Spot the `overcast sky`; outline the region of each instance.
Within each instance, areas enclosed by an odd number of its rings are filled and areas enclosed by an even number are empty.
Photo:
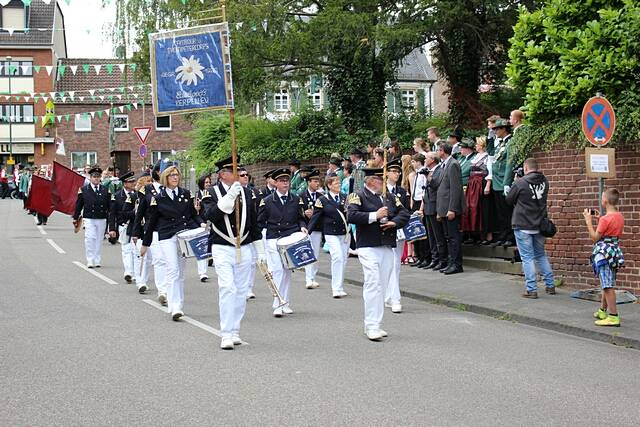
[[[109,28],[115,21],[115,2],[103,9],[101,5],[101,0],[72,0],[69,5],[64,1],[59,1],[65,20],[67,49],[69,58],[110,58],[114,56]]]

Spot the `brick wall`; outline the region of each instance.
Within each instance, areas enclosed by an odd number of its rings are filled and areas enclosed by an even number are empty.
[[[588,261],[592,246],[582,215],[583,208],[599,209],[598,192],[598,179],[588,179],[585,175],[585,159],[584,150],[568,149],[559,145],[550,152],[537,152],[533,155],[538,160],[543,173],[547,176],[550,184],[549,209],[550,215],[558,227],[558,234],[552,239],[548,239],[547,248],[555,274],[563,279],[568,286],[581,288],[598,286],[599,282],[594,276]],[[616,150],[616,179],[605,179],[605,188],[617,188],[621,193],[621,202],[620,209],[626,218],[622,246],[625,257],[625,266],[618,275],[618,286],[640,294],[640,153],[627,149]]]
[[[139,148],[140,144],[132,128],[143,126],[142,113],[142,107],[129,111],[124,110],[129,117],[129,132],[116,132],[116,151],[130,151],[132,170],[139,171],[147,164],[151,163],[151,151],[162,151],[181,150],[188,149],[192,141],[188,134],[192,129],[191,124],[179,115],[171,117],[171,131],[155,131],[155,120],[152,110],[147,106],[145,113],[145,125],[153,127],[147,140],[148,154],[144,159],[139,156]],[[96,115],[91,121],[91,132],[75,132],[74,114],[86,111],[94,111],[108,108],[109,105],[99,104],[79,105],[65,104],[59,103],[56,107],[56,115],[72,114],[69,122],[63,121],[56,124],[58,137],[63,138],[67,155],[63,158],[58,157],[57,161],[69,166],[71,165],[71,152],[96,151],[98,164],[104,168],[110,164],[110,157],[108,140],[109,126],[108,118],[105,113],[101,118]]]

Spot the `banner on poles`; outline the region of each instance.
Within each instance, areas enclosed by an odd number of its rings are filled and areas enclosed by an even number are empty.
[[[151,34],[149,35],[150,47],[152,94],[154,112],[156,116],[233,108],[234,104],[229,42],[229,32],[227,22]]]

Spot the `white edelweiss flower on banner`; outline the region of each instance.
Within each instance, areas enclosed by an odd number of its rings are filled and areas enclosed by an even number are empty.
[[[199,63],[199,59],[195,58],[192,54],[189,59],[185,58],[186,57],[181,58],[182,65],[177,67],[174,71],[178,73],[175,80],[181,80],[182,83],[187,85],[187,86],[192,84],[196,86],[198,82],[198,76],[201,80],[205,80],[202,71],[205,68]]]

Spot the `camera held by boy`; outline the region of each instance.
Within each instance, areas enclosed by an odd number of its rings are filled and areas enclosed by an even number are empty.
[[[586,208],[583,213],[589,234],[594,244],[591,256],[591,262],[595,275],[599,278],[602,289],[601,307],[593,314],[596,319],[595,324],[599,326],[620,326],[620,319],[616,305],[615,285],[617,272],[624,264],[624,257],[619,245],[619,239],[621,238],[624,226],[624,217],[618,210],[620,194],[616,189],[608,189],[603,193],[601,203],[606,212],[601,218],[596,211],[594,217],[599,218],[597,228],[594,229],[592,220],[593,210]]]

